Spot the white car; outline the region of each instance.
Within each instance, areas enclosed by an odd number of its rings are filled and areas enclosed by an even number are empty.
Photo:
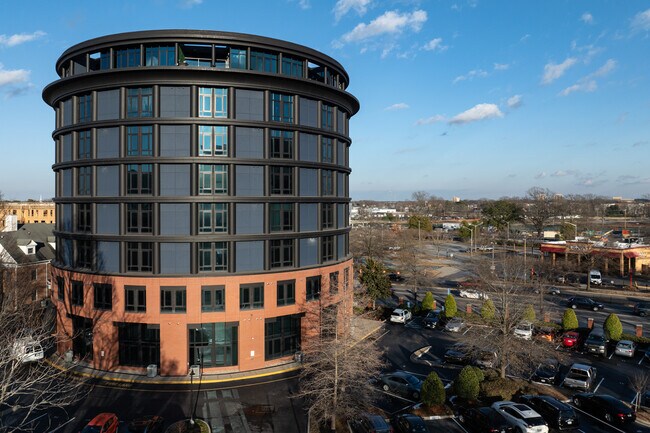
[[[488,297],[486,294],[473,289],[460,289],[459,292],[459,296],[463,298],[474,299],[488,299]]]
[[[630,357],[630,358],[634,357],[636,349],[636,344],[629,340],[621,340],[616,344],[615,354],[621,356]]]
[[[445,330],[452,332],[459,332],[464,325],[464,321],[460,318],[456,317],[448,321],[446,325],[445,326]]]
[[[526,321],[522,321],[524,322],[519,323],[514,330],[514,336],[521,339],[530,340],[532,339],[533,331],[533,323]]]
[[[14,342],[13,349],[13,355],[19,362],[26,363],[38,361],[44,358],[44,350],[40,343],[29,337],[24,337]]]
[[[405,324],[408,321],[412,319],[412,314],[409,310],[403,309],[395,309],[392,313],[390,319],[391,322],[396,323],[401,323]]]
[[[535,411],[525,404],[510,402],[512,401],[500,401],[492,404],[492,408],[498,411],[509,423],[517,429],[517,432],[528,433],[548,433],[549,431],[548,426],[540,414]]]

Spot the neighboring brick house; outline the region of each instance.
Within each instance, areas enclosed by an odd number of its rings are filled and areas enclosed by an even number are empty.
[[[50,262],[55,256],[55,246],[53,234],[54,224],[25,224],[15,231],[0,232],[0,290],[3,300],[10,298],[26,302],[42,300],[49,297],[50,279]]]

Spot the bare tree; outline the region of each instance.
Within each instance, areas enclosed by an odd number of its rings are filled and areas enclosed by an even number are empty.
[[[355,327],[352,311],[353,294],[351,288],[341,287],[340,297],[330,295],[308,305],[305,320],[309,327],[306,332],[315,336],[308,345],[302,347],[304,356],[303,369],[300,376],[300,391],[297,396],[306,398],[309,402],[311,419],[320,425],[329,423],[332,431],[336,430],[337,421],[350,417],[368,408],[378,395],[378,389],[371,384],[371,380],[378,375],[383,365],[381,352],[373,338],[363,338]],[[329,294],[333,291],[330,286]]]
[[[351,231],[350,245],[352,254],[356,258],[382,259],[385,255],[389,234],[384,226],[380,224],[371,224],[361,227],[356,227]]]
[[[549,190],[538,187],[532,187],[527,192],[527,198],[529,201],[528,205],[525,209],[525,218],[528,223],[537,233],[538,237],[541,237],[545,226],[550,219],[555,215],[556,210],[554,198],[554,193]]]
[[[639,410],[642,402],[642,396],[645,391],[650,387],[650,372],[646,371],[635,371],[633,375],[629,379],[631,387],[635,391],[636,395],[634,402],[635,407],[637,411]]]
[[[423,261],[420,244],[417,239],[417,234],[411,233],[411,231],[402,232],[399,238],[399,245],[400,249],[397,251],[396,258],[400,266],[402,273],[408,280],[409,285],[412,286],[412,292],[416,304],[418,300],[418,292],[420,288],[425,287],[431,282],[433,276],[427,272],[429,267]]]

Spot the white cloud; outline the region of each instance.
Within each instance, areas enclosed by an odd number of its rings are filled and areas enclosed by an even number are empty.
[[[385,111],[389,111],[402,110],[410,108],[408,104],[401,102],[403,103],[397,103],[389,106],[384,109]]]
[[[559,177],[572,176],[576,176],[580,173],[574,170],[558,170],[556,171],[549,176],[554,177]]]
[[[541,179],[546,177],[547,175],[547,173],[545,172],[541,172],[534,176],[535,179]]]
[[[467,80],[471,80],[476,77],[482,78],[488,76],[488,73],[483,70],[479,69],[477,70],[473,70],[468,72],[467,74],[458,76],[453,80],[452,84],[456,84],[458,82]]]
[[[491,118],[503,117],[503,114],[495,104],[481,103],[483,104],[478,104],[471,108],[453,117],[449,122],[449,124],[463,124]]]
[[[645,11],[637,13],[631,22],[631,26],[633,31],[650,31],[650,9],[645,10]]]
[[[592,24],[593,22],[593,16],[591,13],[587,12],[583,13],[580,19],[582,21],[587,24]]]
[[[445,117],[441,115],[435,115],[428,118],[425,118],[417,120],[416,125],[420,126],[422,125],[426,125],[433,124],[444,121]]]
[[[370,4],[372,0],[338,0],[334,7],[333,12],[334,12],[336,21],[340,20],[344,16],[351,10],[354,10],[360,15],[366,14],[368,5]]]
[[[309,9],[311,6],[309,0],[299,0],[298,3],[300,8],[304,10]]]
[[[409,28],[417,33],[421,29],[423,24],[427,21],[427,15],[426,11],[420,10],[415,10],[414,12],[402,14],[397,11],[388,11],[367,24],[363,23],[358,24],[354,29],[342,36],[341,40],[346,43],[357,42],[387,34],[399,34],[405,29]]]
[[[0,46],[12,47],[18,45],[43,37],[46,33],[41,31],[37,31],[28,35],[27,33],[15,34],[10,36],[4,35],[0,35]]]
[[[30,71],[21,69],[15,70],[6,70],[2,64],[0,64],[0,87],[9,86],[28,82]]]
[[[439,51],[439,52],[447,50],[448,46],[443,45],[442,42],[442,38],[434,38],[425,44],[422,48],[423,50],[430,51]]]
[[[507,103],[508,108],[512,108],[511,109],[520,107],[523,103],[521,95],[513,95],[512,97],[508,98]]]
[[[608,74],[615,69],[617,65],[617,61],[613,59],[608,59],[603,66],[601,66],[598,70],[591,74],[590,73],[590,77],[600,77],[604,76]]]
[[[576,63],[577,59],[572,57],[567,59],[560,64],[549,63],[544,66],[544,74],[542,80],[542,84],[549,84],[559,78],[571,67]]]
[[[498,71],[507,70],[508,70],[510,65],[508,64],[506,64],[494,63],[494,70]]]
[[[566,88],[558,94],[562,96],[567,96],[572,93],[577,92],[594,92],[597,88],[597,84],[595,80],[589,80],[585,81],[582,81],[575,84]]]
[[[195,6],[201,5],[203,2],[203,0],[181,0],[180,5],[183,8],[191,8]]]

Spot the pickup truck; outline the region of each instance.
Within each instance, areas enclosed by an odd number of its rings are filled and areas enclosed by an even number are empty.
[[[596,368],[589,365],[576,363],[572,365],[562,383],[562,387],[573,388],[578,388],[588,392],[594,385],[597,373]]]

